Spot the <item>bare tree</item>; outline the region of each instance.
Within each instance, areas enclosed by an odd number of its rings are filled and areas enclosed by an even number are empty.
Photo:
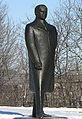
[[[78,60],[80,70],[81,68],[81,59],[82,61],[81,54],[82,56],[81,51],[82,51],[81,46],[81,23],[82,25],[81,20],[82,12],[80,4],[80,1],[74,0],[70,1],[72,0],[65,0],[64,3],[62,3],[59,10],[55,11],[54,12],[53,21],[56,26],[57,26],[58,32],[58,45],[56,54],[57,66],[58,66],[57,68],[57,72],[60,72],[60,69],[63,69],[61,70],[63,73],[68,71],[69,69],[71,70],[75,69],[76,60]]]
[[[55,9],[54,14],[54,16],[52,16],[53,20],[53,22],[57,28],[58,30],[58,45],[56,51],[56,61],[58,62],[55,62],[55,74],[58,74],[57,81],[55,78],[55,87],[57,87],[54,91],[54,93],[51,95],[56,96],[57,96],[57,93],[59,93],[58,96],[59,96],[56,103],[61,103],[57,105],[63,106],[67,106],[67,107],[71,106],[75,106],[79,105],[81,106],[80,102],[81,94],[81,76],[80,78],[82,66],[81,62],[82,60],[81,54],[82,56],[81,39],[82,41],[81,34],[82,30],[81,32],[82,22],[81,24],[82,17],[82,10],[80,4],[81,4],[80,1],[74,0],[64,0],[64,2],[61,2],[60,8],[56,11]],[[60,93],[59,89],[61,90],[62,94],[60,94]],[[78,75],[77,73],[77,69],[79,73]],[[77,86],[79,90],[77,92]],[[57,92],[55,92],[55,91],[57,88]],[[78,93],[79,91],[79,95],[78,97]],[[53,104],[54,106],[54,102],[53,100]],[[58,86],[56,85],[57,83],[58,85]],[[60,96],[60,95],[61,95],[61,99]],[[76,91],[76,95],[75,93]],[[64,105],[61,105],[62,104]]]
[[[0,94],[1,98],[0,99],[4,100],[3,99],[3,95],[4,95],[6,90],[5,87],[6,84],[9,84],[9,80],[10,80],[16,77],[16,74],[18,74],[19,68],[19,57],[20,59],[19,46],[18,42],[20,39],[20,37],[17,31],[19,30],[18,26],[14,25],[15,24],[11,22],[7,14],[7,7],[4,3],[3,5],[3,1],[0,1],[0,86],[1,90]],[[11,82],[13,81],[10,81],[11,85],[12,84]]]

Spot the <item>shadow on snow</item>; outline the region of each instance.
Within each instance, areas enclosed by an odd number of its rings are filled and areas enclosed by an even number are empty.
[[[0,114],[4,114],[13,115],[18,115],[25,116],[23,114],[15,112],[11,112],[5,111],[0,111]]]

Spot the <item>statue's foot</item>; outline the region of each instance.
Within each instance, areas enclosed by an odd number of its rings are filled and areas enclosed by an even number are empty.
[[[37,119],[43,119],[43,114],[39,114],[41,115],[34,113],[33,112],[32,117],[33,117]]]
[[[43,111],[43,116],[41,117],[51,117],[51,115],[47,114],[46,115]],[[32,117],[36,117],[36,114],[34,113],[33,112]]]
[[[43,119],[43,117],[36,117],[36,119]]]
[[[51,115],[43,113],[44,114],[40,117],[36,116],[36,119],[45,119],[42,117],[51,117]]]
[[[36,115],[36,119],[43,119],[43,115]]]
[[[51,115],[43,113],[43,117],[51,117]]]

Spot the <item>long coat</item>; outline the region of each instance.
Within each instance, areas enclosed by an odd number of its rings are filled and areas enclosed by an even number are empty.
[[[54,89],[54,61],[55,53],[55,49],[57,45],[57,32],[55,27],[51,25],[46,22],[45,23],[45,27],[43,26],[42,25],[39,21],[36,20],[31,23],[26,25],[25,32],[25,37],[26,45],[28,50],[29,62],[29,86],[31,91],[34,92],[41,90],[43,90],[45,92],[52,92]],[[39,63],[40,61],[42,64],[42,70],[38,70],[35,68],[35,64]]]

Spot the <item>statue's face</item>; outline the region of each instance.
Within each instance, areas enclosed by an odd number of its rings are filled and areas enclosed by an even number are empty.
[[[43,20],[46,19],[47,15],[47,8],[44,6],[40,6],[36,14],[36,15],[38,18]]]

